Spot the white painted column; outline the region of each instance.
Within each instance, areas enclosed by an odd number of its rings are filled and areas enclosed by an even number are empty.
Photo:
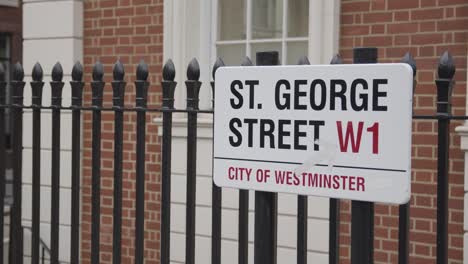
[[[468,264],[468,122],[465,121],[464,125],[460,126],[456,128],[456,132],[460,135],[461,139],[461,150],[464,151],[464,162],[465,160],[464,169],[464,226],[463,231],[464,229],[463,256],[463,263]],[[466,106],[466,112],[468,115],[468,99],[467,97]],[[468,84],[466,89],[468,94]],[[468,60],[468,56],[466,59]],[[468,76],[468,71],[467,74]]]
[[[83,2],[76,0],[23,0],[23,63],[27,82],[31,80],[31,73],[33,65],[37,62],[41,64],[44,71],[43,105],[50,106],[51,90],[50,85],[52,68],[57,61],[61,63],[64,71],[63,105],[68,107],[71,102],[71,89],[68,83],[71,79],[72,66],[77,60],[82,61],[83,55]],[[68,264],[70,251],[71,179],[71,112],[62,112],[61,121],[60,199],[59,254],[60,261]],[[43,110],[41,133],[41,211],[40,238],[49,246],[50,234],[51,200],[51,112]],[[32,143],[32,116],[31,111],[24,111],[23,138],[24,143],[23,160],[23,202],[22,207],[23,225],[31,227],[32,197],[32,153],[31,149]],[[25,263],[29,262],[31,238],[31,233],[25,230]],[[24,104],[29,105],[31,101],[31,88],[28,83],[25,88],[25,95]]]
[[[468,124],[455,128],[457,132],[461,138],[461,148],[464,153],[465,166],[464,167],[464,224],[464,236],[463,263],[468,264]]]
[[[339,48],[340,11],[341,3],[340,5],[340,0],[309,0],[309,46],[309,59],[312,64],[328,64]]]
[[[192,57],[197,57],[200,61],[202,86],[200,94],[200,107],[207,109],[211,104],[211,89],[208,82],[211,78],[211,67],[215,59],[214,30],[217,30],[215,12],[218,0],[164,0],[164,59],[172,59],[176,67],[176,80],[178,84],[175,94],[176,108],[185,108],[186,88],[184,83],[187,64]],[[211,200],[212,178],[212,115],[200,115],[198,125],[196,213],[196,263],[209,263],[211,256]],[[185,239],[186,153],[186,120],[183,116],[175,114],[173,124],[171,210],[171,263],[185,263]],[[310,0],[309,57],[312,63],[329,63],[334,53],[338,51],[340,0]],[[328,212],[329,204],[327,198],[309,197],[308,256],[315,263],[328,263]],[[278,198],[278,263],[287,263],[296,258],[297,195],[280,194]],[[223,188],[222,199],[222,253],[223,264],[237,263],[238,205],[238,190]],[[253,263],[254,209],[254,194],[252,190],[249,201],[249,263]],[[162,125],[161,119],[156,119],[156,124]],[[159,127],[159,134],[162,135],[162,127]]]

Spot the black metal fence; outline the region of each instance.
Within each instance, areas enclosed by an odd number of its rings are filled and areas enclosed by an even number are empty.
[[[50,253],[50,263],[59,263],[59,223],[60,179],[66,175],[60,175],[60,114],[64,111],[72,111],[72,139],[71,178],[72,186],[70,263],[80,263],[80,147],[81,114],[86,111],[92,112],[92,213],[91,236],[91,264],[100,263],[101,127],[101,112],[106,111],[114,112],[114,173],[113,244],[112,263],[121,263],[123,128],[125,112],[136,112],[136,145],[135,254],[135,263],[144,263],[145,145],[146,114],[150,112],[161,112],[163,121],[163,133],[162,138],[160,263],[168,264],[170,256],[170,232],[171,210],[170,206],[172,125],[173,113],[187,113],[187,175],[185,264],[195,263],[195,216],[197,129],[197,114],[202,113],[213,114],[211,109],[199,110],[200,68],[195,58],[188,64],[186,85],[187,95],[187,105],[185,109],[174,109],[175,69],[171,59],[164,65],[162,87],[162,106],[158,108],[147,108],[148,80],[148,66],[142,61],[136,69],[136,99],[134,105],[124,105],[125,90],[124,67],[119,61],[114,65],[112,86],[113,92],[113,106],[103,106],[104,66],[98,62],[94,65],[91,84],[92,102],[83,102],[83,67],[78,62],[73,66],[71,86],[72,100],[70,106],[62,106],[63,70],[58,62],[53,68],[51,86],[51,106],[42,105],[42,94],[44,85],[42,68],[38,63],[33,67],[30,85],[32,93],[31,105],[23,105],[23,92],[25,87],[23,67],[17,63],[13,68],[13,78],[9,85],[11,92],[11,104],[6,104],[5,96],[7,85],[0,63],[0,133],[5,132],[5,109],[10,109],[12,127],[12,164],[14,184],[13,191],[14,200],[11,212],[10,263],[22,263],[23,259],[22,194],[23,109],[32,109],[32,228],[31,253],[32,263],[38,263],[44,255],[39,249],[46,248]],[[452,57],[445,52],[438,65],[437,94],[437,113],[429,116],[414,116],[415,119],[435,119],[438,125],[437,245],[437,264],[447,263],[448,213],[448,169],[449,125],[451,119],[465,120],[466,116],[451,116],[451,98],[455,68]],[[255,196],[255,226],[254,255],[256,264],[276,263],[277,194],[258,191]],[[51,171],[52,185],[50,246],[41,242],[39,229],[41,204],[40,200],[41,112],[44,108],[52,111],[52,158]],[[352,202],[352,264],[373,263],[373,202]],[[222,188],[212,185],[212,216],[211,255],[212,263],[222,263],[221,248],[221,212]],[[248,263],[248,214],[249,194],[247,190],[239,190],[238,239],[238,264]],[[307,224],[308,212],[307,197],[298,195],[297,220],[297,263],[307,263]],[[340,201],[331,198],[329,213],[329,264],[339,263],[339,229]],[[409,204],[400,206],[399,223],[399,263],[409,263]],[[354,63],[377,63],[377,50],[361,48],[354,51]],[[279,65],[278,54],[274,52],[257,53],[258,65]],[[0,158],[0,206],[4,208],[6,166],[4,158]],[[0,157],[6,157],[5,135],[0,135]],[[402,61],[411,65],[416,75],[416,63],[407,53]],[[218,58],[213,68],[213,77],[216,70],[225,64]],[[331,59],[332,64],[343,63],[338,55]],[[251,59],[245,58],[241,66],[252,66]],[[302,57],[297,64],[309,64],[308,58]],[[0,244],[0,261],[3,261],[3,244]],[[1,209],[0,219],[2,227],[4,216]],[[216,90],[215,84],[211,82],[213,95]],[[4,230],[0,227],[0,238]]]

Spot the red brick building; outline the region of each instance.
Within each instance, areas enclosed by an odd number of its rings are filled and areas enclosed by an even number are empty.
[[[162,67],[163,53],[163,1],[143,1],[85,1],[84,6],[84,47],[83,60],[86,72],[90,73],[96,60],[100,60],[105,66],[106,73],[112,72],[112,67],[116,60],[120,59],[125,66],[127,86],[125,104],[134,105],[135,101],[134,87],[132,83],[135,79],[135,67],[142,58],[149,65],[151,86],[149,90],[148,105],[153,106],[160,104],[160,72]],[[146,192],[145,219],[145,254],[147,263],[156,263],[158,258],[159,239],[160,177],[160,145],[156,127],[152,121],[157,115],[150,114],[147,120]],[[135,125],[136,115],[130,114],[125,116],[124,135],[123,194],[122,263],[131,263],[133,252],[135,193]],[[113,143],[113,113],[104,113],[103,117],[102,164],[102,188],[101,259],[102,263],[111,262],[112,247]],[[84,149],[83,162],[83,210],[82,216],[83,262],[89,261],[91,235],[90,231],[91,213],[91,112],[84,116],[83,145]],[[110,102],[112,97],[111,87],[106,87],[104,102]],[[84,98],[85,101],[91,99],[91,93],[88,88]],[[110,82],[112,77],[110,73],[104,77],[106,82]],[[91,81],[91,74],[86,76],[87,81]]]
[[[401,1],[390,0],[386,1],[342,1],[341,12],[340,52],[347,61],[352,57],[352,47],[361,46],[373,46],[379,48],[379,62],[398,62],[405,51],[411,51],[417,62],[418,69],[414,103],[415,113],[424,114],[434,113],[435,105],[435,91],[434,80],[437,76],[435,68],[439,57],[445,50],[449,50],[455,59],[457,68],[456,81],[453,97],[453,113],[462,115],[465,113],[466,97],[466,72],[468,32],[468,3],[464,1]],[[435,263],[436,243],[436,161],[436,127],[434,122],[422,121],[414,121],[413,126],[413,145],[412,150],[413,160],[410,236],[411,263]],[[460,149],[460,138],[452,132],[451,140],[449,219],[449,263],[462,263],[464,246],[463,237],[463,218],[464,164],[463,155]],[[397,263],[398,233],[398,207],[394,206],[376,205],[375,210],[375,260],[379,263]],[[342,223],[342,241],[349,241],[350,225]],[[349,203],[344,203],[342,215],[343,219],[350,219]],[[343,257],[349,257],[350,249],[343,244],[341,251]],[[453,128],[462,124],[454,121]]]
[[[110,86],[112,66],[118,58],[125,64],[127,87],[125,104],[134,105],[135,98],[134,85],[136,64],[142,59],[149,65],[150,73],[149,106],[159,106],[161,102],[161,70],[166,59],[173,58],[177,69],[176,107],[185,108],[185,67],[193,56],[200,61],[202,87],[200,108],[209,108],[211,97],[209,85],[212,62],[220,55],[228,65],[239,65],[244,55],[255,58],[255,51],[278,50],[283,64],[295,64],[301,56],[308,55],[312,63],[328,63],[334,53],[341,53],[345,63],[352,63],[352,48],[357,47],[378,47],[379,62],[399,62],[408,50],[416,60],[418,68],[413,110],[418,114],[431,114],[435,112],[435,87],[436,69],[439,56],[448,49],[456,61],[456,85],[453,96],[453,114],[465,115],[467,82],[468,4],[466,0],[353,0],[245,0],[239,1],[217,0],[176,1],[168,0],[91,0],[82,3],[82,53],[87,83],[91,80],[91,69],[98,59],[105,65],[106,81],[104,104],[110,104],[112,96]],[[410,263],[435,263],[436,249],[436,201],[437,129],[435,121],[413,121],[411,222],[410,227]],[[160,231],[160,171],[161,167],[159,115],[151,113],[147,117],[145,235],[145,263],[159,263]],[[455,127],[462,126],[463,122],[453,122],[450,147],[449,236],[449,263],[463,263],[463,255],[468,249],[464,242],[464,223],[465,165],[460,136],[455,133]],[[209,164],[200,169],[197,179],[197,260],[201,263],[209,262],[209,227],[210,211],[206,196],[210,196],[211,117],[202,115],[199,130],[202,137],[198,154],[200,164]],[[112,258],[113,160],[113,113],[104,113],[103,117],[101,219],[101,263],[110,263]],[[130,113],[125,115],[124,138],[124,173],[122,262],[131,263],[133,258],[135,177],[135,116]],[[397,263],[398,235],[398,207],[379,204],[375,206],[375,263]],[[89,263],[91,228],[91,113],[83,115],[83,156],[82,263]],[[328,199],[309,198],[309,260],[319,263],[328,263],[328,255]],[[184,248],[183,233],[184,191],[176,184],[172,191],[172,261],[183,263]],[[174,166],[173,182],[184,185],[185,147],[185,116],[175,117]],[[350,201],[341,201],[341,263],[350,263]],[[294,230],[278,231],[278,264],[295,258],[295,225]],[[223,223],[236,223],[237,191],[223,190]],[[294,196],[279,196],[280,223],[294,223],[296,205]],[[235,231],[223,229],[223,256],[227,263],[237,263]],[[92,99],[89,85],[85,94],[85,102]]]

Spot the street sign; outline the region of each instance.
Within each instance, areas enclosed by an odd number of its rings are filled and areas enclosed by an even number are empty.
[[[219,68],[216,74],[214,121],[213,172],[215,184],[222,187],[302,194],[347,199],[402,204],[407,202],[410,197],[412,94],[413,73],[408,64],[392,64],[326,65],[288,66],[228,67]]]

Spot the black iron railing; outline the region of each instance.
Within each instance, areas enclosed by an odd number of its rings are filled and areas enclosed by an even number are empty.
[[[124,105],[126,83],[124,65],[118,61],[113,67],[113,105],[103,105],[104,79],[104,66],[99,62],[94,65],[91,84],[92,102],[83,102],[83,67],[78,62],[73,66],[71,86],[72,100],[70,106],[62,106],[62,91],[64,87],[62,67],[58,63],[53,67],[51,83],[52,99],[50,107],[42,105],[42,94],[44,85],[42,68],[38,63],[33,68],[31,85],[32,105],[23,105],[23,91],[25,87],[23,67],[17,63],[13,69],[13,79],[10,84],[12,99],[10,104],[6,104],[5,95],[7,86],[4,80],[4,70],[0,67],[0,132],[5,131],[5,110],[9,108],[12,119],[12,163],[14,184],[13,191],[14,202],[11,213],[11,261],[19,264],[23,263],[23,228],[21,224],[22,185],[23,110],[31,108],[33,117],[32,124],[33,143],[32,148],[32,235],[32,263],[40,263],[40,247],[50,254],[51,263],[59,263],[59,212],[60,164],[60,115],[65,111],[72,111],[72,155],[70,168],[72,185],[70,263],[80,263],[79,219],[80,213],[80,188],[81,114],[87,111],[92,113],[92,156],[91,263],[96,264],[100,262],[101,170],[101,115],[103,111],[114,112],[114,139],[113,238],[112,263],[121,263],[122,219],[122,201],[123,129],[125,113],[136,112],[136,146],[135,253],[135,263],[144,263],[145,145],[146,114],[152,112],[162,112],[162,138],[160,264],[168,264],[170,260],[170,232],[171,210],[170,206],[172,138],[172,113],[187,113],[187,179],[185,263],[195,263],[195,220],[197,128],[197,117],[199,113],[213,114],[213,109],[199,110],[200,70],[197,60],[191,61],[187,69],[187,105],[185,109],[174,109],[175,68],[170,59],[164,66],[162,73],[162,105],[158,108],[147,106],[148,82],[148,67],[143,61],[137,66],[135,86],[137,96],[133,106]],[[437,111],[435,115],[415,115],[413,119],[434,119],[438,125],[437,253],[437,264],[447,264],[448,208],[448,156],[450,120],[466,120],[467,116],[451,116],[451,97],[455,67],[450,54],[446,53],[440,59],[437,81]],[[255,196],[255,241],[254,254],[255,264],[276,263],[277,197],[275,193],[257,192]],[[41,112],[45,109],[52,110],[52,165],[51,235],[50,249],[41,241],[39,234],[40,223]],[[352,237],[351,242],[353,264],[373,263],[373,203],[353,202]],[[212,263],[222,263],[221,246],[221,211],[222,189],[212,184],[212,216],[211,255]],[[247,190],[239,190],[238,243],[238,263],[248,263],[248,214],[249,194]],[[308,202],[306,196],[298,196],[297,219],[297,263],[307,263]],[[329,263],[334,264],[339,262],[340,200],[331,198],[329,213]],[[399,206],[399,263],[409,263],[409,204]],[[376,63],[377,58],[375,49],[355,49],[355,63]],[[279,65],[277,53],[265,52],[257,54],[258,65]],[[5,185],[5,159],[0,158],[0,206],[4,207]],[[402,61],[411,65],[416,74],[415,62],[408,53]],[[225,64],[218,58],[213,68],[213,78],[216,70]],[[0,156],[6,157],[5,142],[0,142]],[[343,63],[338,54],[332,59],[331,64]],[[241,66],[252,66],[250,59],[246,57]],[[310,64],[305,56],[297,63],[303,65]],[[217,89],[212,81],[213,95]],[[4,218],[0,215],[1,225]],[[4,140],[4,136],[0,135],[0,140]],[[0,254],[4,253],[1,245]]]
[[[42,253],[38,254],[37,259],[40,259],[40,263],[42,264],[45,264],[46,262],[46,261],[50,260],[50,250],[46,243],[41,239],[39,237],[39,246],[37,250],[41,252]],[[31,227],[23,226],[22,229],[24,230],[22,231],[27,230],[32,233],[32,229]],[[58,263],[60,263],[59,261]]]

